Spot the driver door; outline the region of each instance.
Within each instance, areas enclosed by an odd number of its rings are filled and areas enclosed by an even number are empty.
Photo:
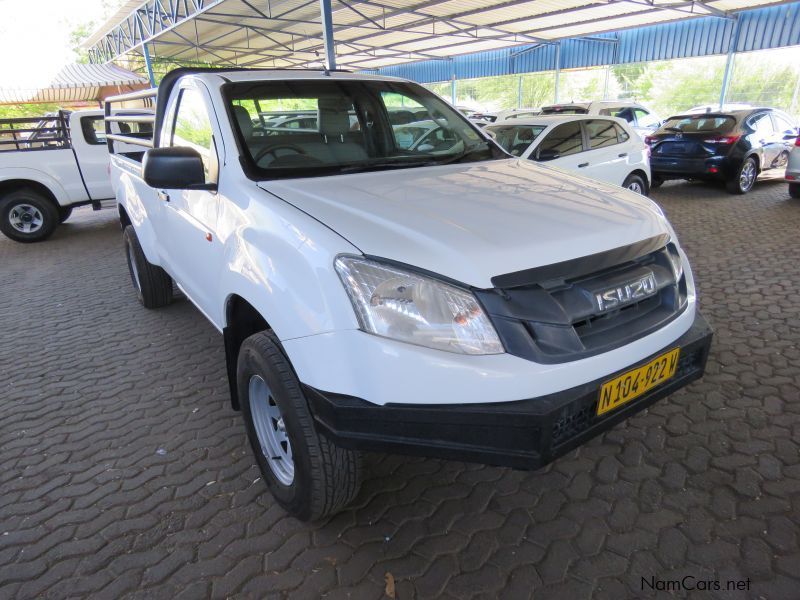
[[[217,306],[216,284],[222,267],[223,249],[217,234],[219,198],[216,190],[167,190],[157,190],[163,210],[157,233],[165,251],[165,261],[173,278],[194,304],[214,322],[219,323],[221,307]],[[190,147],[198,151],[202,157],[207,184],[217,185],[220,159],[216,140],[221,139],[215,115],[209,112],[210,100],[207,90],[198,82],[184,82],[178,91],[177,98],[170,109],[162,131],[161,146],[177,146]]]

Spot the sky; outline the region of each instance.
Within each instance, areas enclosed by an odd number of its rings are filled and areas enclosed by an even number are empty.
[[[108,0],[0,0],[0,81],[4,86],[25,88],[36,87],[37,83],[48,81],[63,65],[73,62],[76,58],[69,42],[70,33],[77,27],[88,22],[103,23],[109,4]]]

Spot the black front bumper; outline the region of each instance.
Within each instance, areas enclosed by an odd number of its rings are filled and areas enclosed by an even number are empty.
[[[556,393],[531,399],[497,403],[423,405],[415,404],[390,404],[379,406],[354,397],[328,393],[304,386],[319,431],[343,447],[454,459],[529,470],[540,467],[703,375],[713,333],[699,312],[692,327],[680,338],[646,359],[601,379]],[[675,347],[682,348],[676,373],[669,381],[606,415],[596,416],[599,391],[603,383],[613,377],[648,362],[660,354]]]

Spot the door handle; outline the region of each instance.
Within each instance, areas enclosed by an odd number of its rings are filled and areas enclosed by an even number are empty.
[[[619,159],[620,158],[623,158],[628,156],[628,153],[626,152],[618,154]]]
[[[587,162],[579,164],[578,163],[578,168],[583,168],[589,166],[589,163]]]
[[[169,194],[165,191],[160,189],[157,193],[159,199],[165,202],[170,202],[170,198]]]

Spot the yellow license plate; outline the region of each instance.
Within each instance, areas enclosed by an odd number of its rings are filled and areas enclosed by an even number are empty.
[[[677,366],[680,352],[680,348],[676,348],[659,356],[648,363],[642,366],[627,372],[603,384],[600,392],[597,411],[597,415],[602,415],[638,397],[674,376]]]

